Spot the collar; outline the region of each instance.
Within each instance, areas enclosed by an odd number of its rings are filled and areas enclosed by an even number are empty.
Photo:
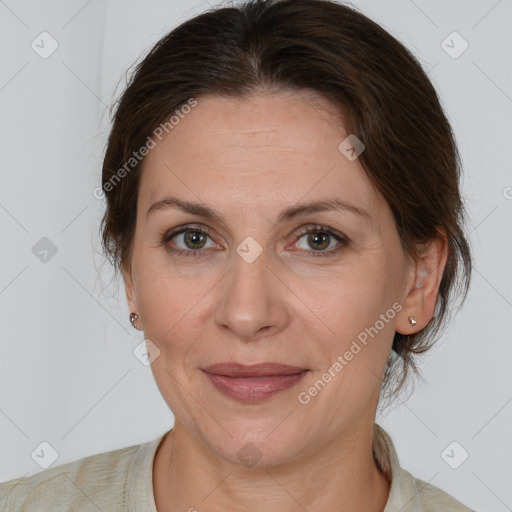
[[[399,460],[392,440],[388,433],[381,427],[375,423],[372,450],[377,464],[391,483],[389,497],[383,512],[393,512],[397,511],[406,512],[423,512],[424,508],[420,501],[420,494],[422,490],[427,484],[415,478],[407,471],[400,467]]]

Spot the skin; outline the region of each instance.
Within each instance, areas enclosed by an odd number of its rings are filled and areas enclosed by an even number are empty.
[[[129,308],[140,316],[136,324],[161,352],[151,365],[159,390],[175,417],[175,426],[159,445],[154,462],[153,488],[158,511],[177,510],[323,511],[327,510],[383,512],[391,486],[372,459],[372,438],[380,384],[395,332],[411,333],[423,328],[432,317],[447,255],[445,238],[434,239],[422,259],[414,260],[403,251],[389,206],[368,180],[358,160],[350,161],[337,148],[348,134],[330,104],[310,91],[296,92],[260,93],[241,99],[213,96],[197,97],[198,105],[148,154],[143,166],[132,258],[123,274]],[[308,368],[308,374],[296,385],[258,404],[242,403],[217,391],[200,369],[225,360],[249,364],[272,361]],[[396,302],[403,307],[337,375],[307,404],[299,403],[298,394],[309,389],[364,329],[373,325]],[[277,222],[278,214],[288,206],[337,197],[367,211],[369,218],[346,211],[324,211]],[[147,214],[151,204],[169,196],[207,205],[224,218],[222,223],[172,207],[156,209]],[[346,246],[331,236],[320,252],[306,234],[298,234],[300,228],[319,224],[339,232],[350,239]],[[187,242],[183,233],[162,244],[162,236],[172,228],[190,224],[211,230],[204,241]],[[264,250],[251,264],[240,257],[235,248],[250,235]],[[250,441],[262,455],[253,468],[242,464],[236,453]],[[199,252],[200,256],[184,256],[170,252],[168,247]],[[418,323],[412,328],[407,319],[412,314]]]

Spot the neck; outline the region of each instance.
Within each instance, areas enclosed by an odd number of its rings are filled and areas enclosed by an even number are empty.
[[[221,458],[193,435],[177,420],[173,430],[166,435],[155,455],[153,484],[157,511],[172,510],[241,510],[273,512],[294,512],[301,509],[310,512],[333,510],[341,512],[359,510],[370,512],[383,512],[389,495],[390,483],[377,466],[372,453],[373,424],[364,429],[359,428],[315,450],[313,456],[307,455],[277,466],[266,467],[235,465]]]

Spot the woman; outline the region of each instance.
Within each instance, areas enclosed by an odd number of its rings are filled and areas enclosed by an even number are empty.
[[[378,405],[396,396],[411,370],[417,372],[414,356],[429,349],[443,325],[457,291],[465,298],[471,275],[471,255],[463,230],[464,210],[459,190],[459,160],[452,132],[431,83],[413,56],[384,29],[350,8],[325,0],[268,0],[210,11],[186,22],[159,41],[139,66],[118,104],[104,160],[102,179],[107,205],[102,227],[104,249],[124,279],[132,326],[145,332],[147,353],[157,385],[175,417],[174,427],[153,442],[96,455],[1,485],[2,510],[261,511],[469,511],[467,507],[443,491],[420,480],[401,468],[391,439],[374,421]]]

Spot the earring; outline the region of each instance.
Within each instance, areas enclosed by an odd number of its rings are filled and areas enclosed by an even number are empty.
[[[417,321],[411,316],[410,315],[408,319],[411,326],[415,326],[417,323]]]
[[[138,330],[140,331],[143,329],[139,329],[135,324],[135,322],[138,318],[138,316],[137,314],[132,312],[129,317],[130,322],[133,327]]]

